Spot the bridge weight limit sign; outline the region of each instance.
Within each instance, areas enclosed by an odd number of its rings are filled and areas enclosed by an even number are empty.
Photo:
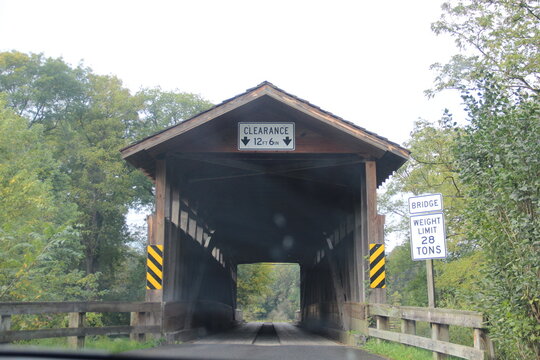
[[[409,205],[411,236],[411,251],[412,261],[427,260],[426,264],[427,268],[428,293],[429,307],[435,307],[435,296],[433,272],[433,259],[439,259],[446,258],[447,254],[442,194],[428,194],[409,198]]]

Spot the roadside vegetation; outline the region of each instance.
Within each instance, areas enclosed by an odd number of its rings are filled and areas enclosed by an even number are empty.
[[[142,342],[133,341],[126,337],[88,336],[85,341],[85,350],[95,350],[106,351],[112,353],[116,353],[147,348],[151,348],[157,346],[161,343],[161,340],[150,340]],[[67,338],[52,338],[50,339],[41,339],[37,340],[21,341],[16,344],[16,346],[33,347],[68,348]]]

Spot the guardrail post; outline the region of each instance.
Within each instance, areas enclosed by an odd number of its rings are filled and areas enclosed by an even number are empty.
[[[0,315],[0,332],[9,331],[11,328],[11,315]],[[0,345],[1,344],[5,342],[0,341]]]
[[[485,351],[486,355],[485,358],[490,360],[495,358],[494,349],[493,344],[489,338],[483,330],[484,329],[474,328],[474,334],[473,332],[474,342],[474,348],[476,349]]]
[[[83,328],[85,320],[85,312],[72,312],[74,313],[69,313],[68,317],[69,321],[69,328]],[[75,349],[83,348],[85,343],[85,335],[81,336],[74,336],[68,337],[68,346],[71,348],[77,348]]]
[[[130,315],[130,326],[135,327],[139,326],[143,326],[146,324],[145,319],[145,313],[143,312],[131,312]],[[135,341],[142,342],[145,340],[145,334],[143,333],[135,332],[131,332],[130,335],[130,339]]]
[[[436,340],[449,342],[449,326],[447,325],[435,323],[431,323],[431,335],[432,340]],[[433,353],[433,359],[436,360],[445,360],[447,359],[447,355],[442,353],[434,352]]]
[[[412,335],[416,335],[416,322],[415,320],[401,319],[401,332],[403,333]]]
[[[11,315],[0,315],[0,331],[9,331],[11,327]]]
[[[384,316],[375,316],[376,320],[376,325],[377,329],[382,330],[390,330],[389,325],[389,318]],[[377,338],[377,342],[380,343],[383,341]]]

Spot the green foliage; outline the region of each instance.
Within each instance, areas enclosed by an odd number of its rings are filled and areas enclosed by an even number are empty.
[[[470,124],[459,138],[456,151],[463,181],[470,185],[468,193],[470,200],[467,215],[469,236],[477,241],[485,253],[486,258],[483,309],[489,315],[491,335],[498,343],[503,356],[535,359],[540,357],[540,264],[538,256],[540,249],[540,104],[538,98],[518,94],[510,95],[489,79],[478,84],[485,89],[476,98],[468,94],[464,96],[469,112]]]
[[[92,349],[115,353],[119,353],[127,351],[149,348],[155,347],[160,345],[162,341],[161,339],[149,340],[142,342],[137,342],[125,337],[92,336],[86,338],[85,345],[85,350]],[[62,348],[67,348],[68,346],[66,338],[52,338],[50,339],[42,339],[18,342],[14,345],[32,346]]]
[[[238,307],[242,309],[246,320],[290,321],[294,319],[295,313],[300,308],[300,288],[299,283],[300,279],[299,266],[295,264],[273,264],[264,263],[260,264],[246,264],[238,266],[238,281],[237,285],[238,293],[237,297]]]
[[[391,296],[393,305],[414,306],[427,306],[428,299],[427,298],[426,267],[424,261],[411,261],[410,245],[409,241],[404,243],[395,247],[391,253],[387,255],[388,292]]]
[[[0,255],[2,259],[0,263],[0,301],[16,300],[20,301],[85,298],[95,290],[96,275],[87,276],[76,268],[81,256],[81,245],[78,233],[73,229],[74,217],[76,213],[74,204],[65,201],[65,196],[54,194],[54,189],[58,182],[60,164],[51,157],[51,150],[44,140],[43,125],[28,128],[27,120],[15,114],[12,110],[5,108],[5,103],[0,101],[0,209]],[[67,216],[71,211],[71,219]]]
[[[540,93],[540,76],[538,71],[540,64],[540,7],[537,0],[452,0],[444,3],[442,7],[443,11],[440,20],[431,25],[435,34],[446,34],[451,36],[461,50],[466,50],[465,54],[454,55],[448,65],[435,64],[431,66],[438,71],[435,89],[427,93],[433,95],[435,91],[451,88],[475,88],[477,79],[482,78],[484,73],[490,73],[507,88],[519,88],[536,93]]]
[[[450,114],[446,113],[438,123],[432,123],[422,120],[417,121],[410,139],[405,145],[411,149],[411,160],[397,172],[386,186],[386,191],[381,197],[380,207],[382,213],[393,213],[399,220],[385,231],[402,232],[405,243],[395,248],[388,256],[387,263],[389,293],[396,304],[414,306],[427,306],[426,274],[425,261],[413,262],[410,253],[408,206],[404,200],[405,194],[441,193],[443,196],[449,258],[435,262],[436,278],[436,293],[439,306],[461,309],[472,309],[475,300],[476,286],[482,277],[480,270],[483,258],[478,252],[478,247],[465,233],[465,214],[467,199],[464,195],[466,188],[459,176],[453,149],[459,132],[454,129]]]
[[[370,339],[361,347],[362,349],[372,353],[381,355],[393,360],[432,360],[433,358],[432,352],[414,347],[392,342],[382,341],[378,341],[374,339]]]
[[[143,103],[142,109],[140,113],[140,117],[143,121],[139,122],[130,127],[133,129],[133,136],[137,138],[142,138],[169,127],[189,118],[210,108],[212,104],[196,94],[176,92],[167,92],[163,91],[159,88],[143,89],[136,95]]]
[[[122,160],[118,151],[133,141],[192,116],[212,105],[196,95],[163,91],[159,89],[145,90],[133,96],[115,76],[101,76],[82,66],[72,67],[62,60],[13,51],[0,53],[0,94],[5,100],[0,109],[0,201],[3,211],[0,215],[0,240],[4,243],[0,271],[0,299],[14,299],[27,300],[40,298],[50,300],[83,299],[122,299],[141,298],[144,282],[141,278],[141,255],[132,249],[133,235],[126,226],[126,214],[130,207],[151,205],[153,200],[153,186],[149,180]]]
[[[272,281],[271,274],[272,268],[272,264],[244,264],[238,266],[237,287],[237,303],[239,308],[243,310],[245,320],[253,320],[262,318],[266,315],[263,306],[266,297],[270,295],[270,285]]]

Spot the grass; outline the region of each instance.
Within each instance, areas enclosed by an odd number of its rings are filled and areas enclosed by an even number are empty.
[[[433,360],[432,352],[426,350],[392,342],[382,341],[379,342],[375,339],[369,339],[365,345],[361,346],[362,349],[371,353],[383,356],[393,360]]]
[[[84,350],[100,350],[112,353],[116,353],[153,347],[158,346],[162,343],[160,339],[141,342],[137,342],[125,337],[90,336],[86,338]],[[26,346],[49,347],[59,349],[63,349],[68,348],[67,339],[65,338],[51,338],[47,339],[41,339],[17,342],[15,345],[20,346]]]
[[[383,356],[392,360],[433,360],[432,352],[427,350],[392,342],[385,341],[383,340],[379,342],[375,339],[370,339],[360,348],[371,353]],[[448,359],[454,360],[460,360],[457,358],[449,355]]]

